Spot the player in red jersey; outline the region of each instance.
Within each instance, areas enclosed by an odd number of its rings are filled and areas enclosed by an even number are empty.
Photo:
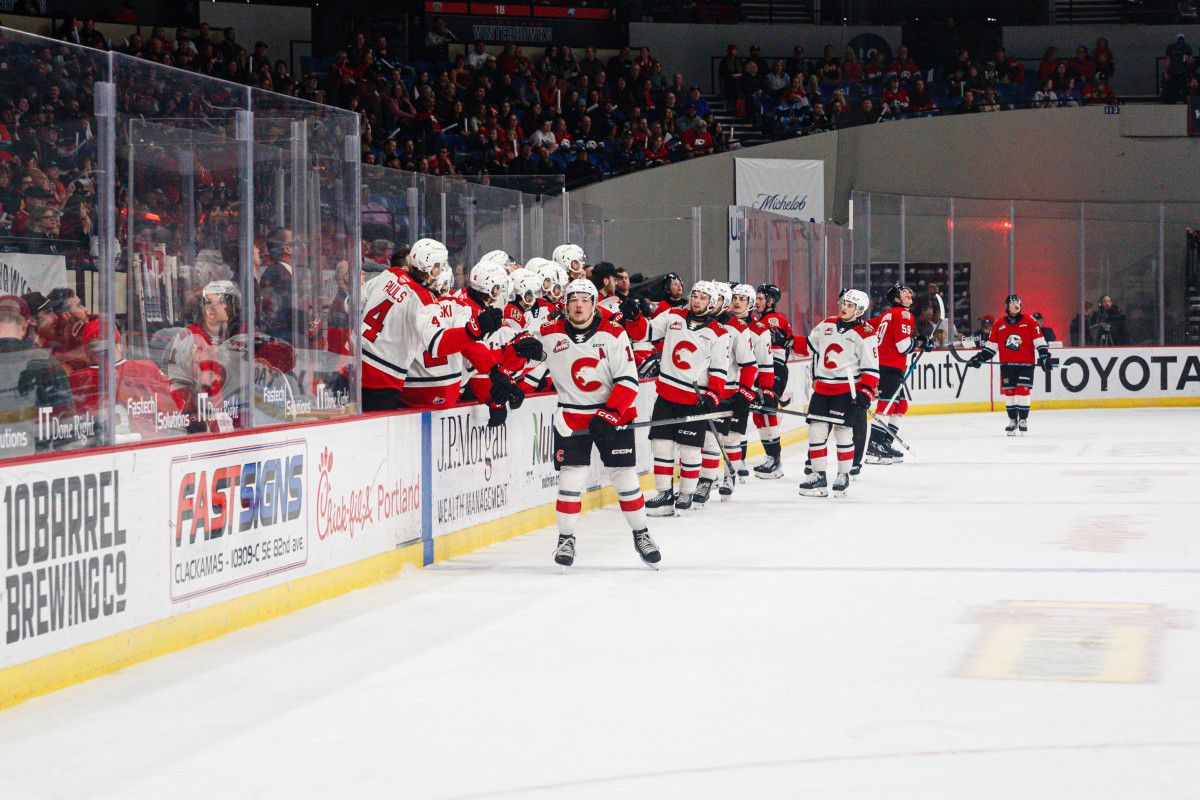
[[[869,321],[876,331],[878,340],[880,381],[875,413],[876,419],[870,426],[870,440],[866,450],[868,463],[885,464],[897,463],[902,460],[904,454],[893,446],[899,423],[908,410],[908,391],[904,381],[910,355],[924,348],[926,339],[915,332],[915,318],[910,310],[914,294],[909,286],[897,282],[887,293],[886,298],[891,304],[891,308]],[[860,452],[856,441],[856,462]]]
[[[656,569],[661,554],[648,532],[644,499],[636,466],[635,435],[632,429],[618,430],[635,419],[638,382],[630,341],[622,326],[598,314],[597,295],[593,282],[583,279],[570,282],[565,289],[566,317],[544,324],[537,335],[544,352],[544,359],[525,378],[532,386],[541,383],[542,374],[550,373],[557,388],[558,408],[554,416],[554,460],[559,482],[557,509],[559,536],[554,556],[556,563],[569,567],[575,558],[575,533],[583,493],[586,489],[593,444],[610,473],[621,509],[632,531],[636,551],[645,563]]]
[[[664,278],[664,289],[665,299],[656,303],[650,315],[654,317],[673,308],[686,308],[689,300],[684,291],[684,285],[679,275],[673,272],[668,272]]]
[[[404,386],[401,390],[401,399],[406,407],[424,409],[444,408],[459,402],[463,380],[463,356],[458,353],[437,356],[425,350],[411,365]],[[470,321],[470,312],[453,297],[454,279],[451,269],[441,272],[432,290],[438,301],[440,319],[446,327],[462,327]]]
[[[831,486],[834,497],[844,496],[849,484],[854,451],[852,419],[856,413],[865,413],[875,396],[879,382],[877,341],[874,330],[862,317],[869,306],[869,299],[864,292],[852,289],[845,292],[839,304],[839,314],[818,324],[807,338],[807,348],[813,359],[813,390],[807,414],[809,430],[809,457],[813,471],[800,483],[799,492],[805,496],[828,496],[830,488],[825,474],[828,440],[832,429],[837,451],[837,473]]]
[[[776,307],[781,298],[781,291],[777,285],[764,283],[757,287],[756,304],[757,319],[769,333],[773,365],[770,388],[760,383],[760,388],[763,398],[763,405],[772,408],[777,407],[780,398],[786,389],[788,378],[788,359],[792,351],[795,338],[790,322]],[[755,414],[754,419],[767,458],[753,469],[756,478],[775,479],[783,477],[778,414]]]
[[[1027,423],[1030,408],[1029,404],[1035,365],[1048,372],[1053,366],[1048,346],[1037,321],[1021,313],[1022,303],[1019,296],[1011,293],[1005,300],[1006,316],[994,324],[990,337],[979,352],[967,362],[969,367],[979,367],[999,354],[1001,369],[1001,393],[1005,398],[1009,422],[1005,430],[1010,437],[1019,430],[1022,435],[1028,430]]]

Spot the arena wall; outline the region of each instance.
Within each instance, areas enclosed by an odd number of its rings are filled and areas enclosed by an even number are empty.
[[[488,429],[483,407],[468,406],[423,413],[371,415],[367,417],[24,460],[0,465],[6,544],[2,559],[4,636],[0,643],[0,709],[231,632],[363,586],[552,524],[556,486],[550,423],[555,397],[533,396],[499,429]],[[1063,367],[1035,385],[1034,408],[1200,405],[1200,348],[1059,349]],[[913,374],[914,414],[999,410],[997,368],[969,371],[946,351],[925,355]],[[806,364],[794,362],[789,383],[792,410],[804,409],[807,389]],[[616,500],[595,467],[584,507],[593,508]],[[807,435],[800,416],[782,416],[784,444],[793,444]],[[651,487],[645,430],[639,433],[639,463],[645,488]],[[644,383],[638,403],[643,419],[653,402],[653,383]]]

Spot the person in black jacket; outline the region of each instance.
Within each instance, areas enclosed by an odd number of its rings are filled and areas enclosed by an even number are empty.
[[[1096,310],[1089,322],[1090,344],[1100,347],[1109,346],[1121,346],[1127,343],[1126,321],[1124,313],[1120,310],[1111,296],[1106,294],[1100,297]]]

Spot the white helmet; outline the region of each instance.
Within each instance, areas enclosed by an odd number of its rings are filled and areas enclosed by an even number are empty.
[[[748,300],[751,306],[755,303],[757,295],[756,288],[748,284],[737,284],[732,291],[732,297],[743,297]]]
[[[568,300],[572,294],[581,293],[587,294],[591,299],[594,304],[598,302],[598,293],[594,283],[586,279],[576,279],[567,284],[564,293],[564,300]]]
[[[446,296],[452,291],[455,277],[453,271],[449,269],[443,269],[436,280],[434,287],[436,293],[440,296]]]
[[[506,251],[500,250],[493,250],[485,254],[479,261],[484,262],[494,263],[506,268],[509,272],[516,264]]]
[[[718,313],[727,308],[732,298],[732,289],[728,283],[720,281],[712,281],[716,294],[716,300],[713,305],[714,311]]]
[[[710,300],[708,306],[710,309],[716,296],[716,289],[710,281],[704,280],[699,280],[694,283],[689,294],[702,293]]]
[[[865,314],[869,307],[870,303],[869,297],[862,290],[850,289],[845,292],[841,299],[841,303],[848,303],[856,307],[859,316]]]
[[[563,290],[569,282],[569,277],[565,269],[556,262],[546,259],[532,259],[526,267],[534,270],[543,279],[543,293],[556,301],[563,298]],[[539,265],[535,267],[528,266],[535,261],[541,261]]]
[[[556,247],[552,254],[552,260],[556,262],[566,271],[570,273],[572,263],[577,261],[582,267],[586,262],[586,256],[582,248],[577,245],[571,244],[564,244]]]
[[[414,243],[406,259],[408,265],[423,273],[432,274],[435,267],[440,267],[444,270],[448,268],[448,251],[444,244],[434,239],[424,238]]]
[[[502,305],[507,302],[510,293],[511,281],[509,274],[504,266],[491,262],[482,260],[472,268],[469,278],[469,287],[489,298],[489,305]]]
[[[520,267],[513,271],[510,276],[512,287],[512,299],[523,301],[528,304],[532,304],[542,293],[542,279],[534,272],[524,267]]]
[[[525,269],[540,274],[540,271],[543,265],[548,264],[553,264],[554,262],[544,258],[535,256],[528,260],[524,266]]]

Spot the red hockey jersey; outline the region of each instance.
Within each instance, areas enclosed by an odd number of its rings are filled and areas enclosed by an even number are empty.
[[[1031,365],[1036,363],[1037,350],[1048,348],[1040,327],[1035,320],[1022,314],[1014,318],[1004,317],[996,322],[989,338],[983,349],[995,355],[998,351],[1000,363],[1005,364],[1018,364]]]
[[[915,343],[913,338],[915,319],[910,311],[900,306],[895,306],[870,321],[871,326],[875,328],[877,334],[879,351],[879,365],[894,368],[903,371],[907,368],[908,353],[913,349]]]

